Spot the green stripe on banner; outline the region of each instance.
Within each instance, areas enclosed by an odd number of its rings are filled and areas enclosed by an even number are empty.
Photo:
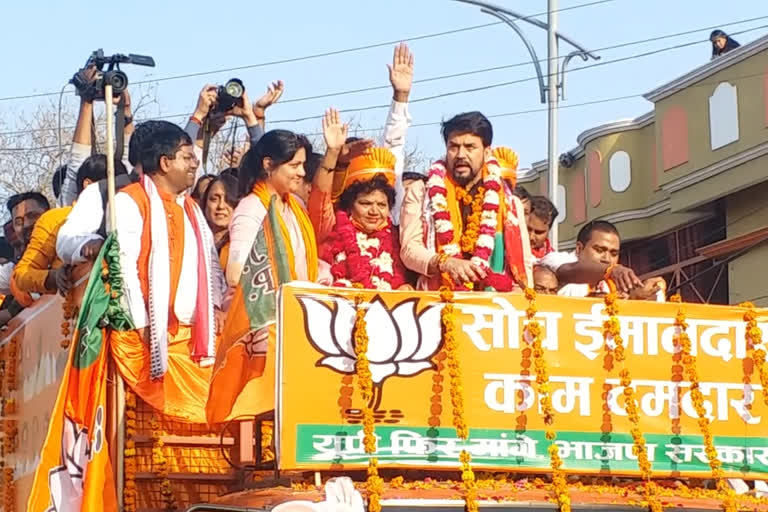
[[[547,448],[549,444],[542,430],[520,432],[513,430],[485,429],[470,429],[470,439],[464,443],[456,437],[454,429],[448,428],[377,426],[375,432],[377,439],[377,451],[374,455],[382,465],[397,464],[418,467],[455,467],[461,450],[466,449],[471,453],[473,466],[503,469],[534,469],[549,470],[550,464]],[[558,432],[557,444],[566,470],[614,472],[621,473],[637,471],[637,458],[633,453],[633,440],[629,433]],[[368,460],[363,448],[362,426],[314,425],[298,424],[296,463],[321,467],[328,464],[366,464]],[[645,434],[648,453],[655,472],[711,472],[700,436],[680,436],[661,434]],[[715,444],[725,472],[768,473],[768,438],[715,437]]]

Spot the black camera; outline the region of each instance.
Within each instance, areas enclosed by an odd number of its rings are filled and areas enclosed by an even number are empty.
[[[215,109],[215,113],[224,113],[236,106],[242,106],[242,97],[245,91],[245,88],[241,79],[234,78],[227,81],[223,86],[219,86],[217,90],[217,101]]]
[[[128,88],[128,77],[120,68],[120,64],[132,64],[151,67],[155,66],[154,59],[150,56],[131,54],[126,55],[118,54],[108,56],[104,55],[103,49],[98,49],[89,57],[84,67],[77,72],[70,81],[76,88],[78,95],[92,101],[104,99],[104,89],[106,85],[111,85],[113,90],[113,96],[118,96]],[[88,71],[94,67],[96,71],[92,77],[88,77]],[[102,70],[106,64],[108,66],[106,71]]]

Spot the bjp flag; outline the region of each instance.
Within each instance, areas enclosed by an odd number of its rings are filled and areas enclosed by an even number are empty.
[[[116,236],[112,233],[104,243],[89,278],[76,324],[69,358],[52,414],[47,435],[42,450],[40,464],[36,470],[27,508],[31,512],[117,511],[117,496],[114,483],[112,463],[106,434],[107,358],[108,353],[105,332],[107,324],[117,328],[130,328],[130,321],[116,306],[120,295],[119,284],[119,256]]]
[[[219,340],[206,409],[208,424],[220,423],[240,414],[258,414],[274,409],[274,397],[275,325],[278,289],[281,284],[293,280],[289,263],[288,249],[273,198],[270,203],[266,217],[258,233],[245,264],[228,312]],[[237,410],[236,401],[244,404],[244,410]]]

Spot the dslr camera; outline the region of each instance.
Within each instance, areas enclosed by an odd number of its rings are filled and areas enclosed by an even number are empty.
[[[224,113],[236,106],[242,106],[242,97],[245,91],[245,88],[241,79],[232,78],[223,85],[220,85],[217,90],[217,100],[214,112],[219,113]]]
[[[120,64],[132,64],[151,67],[155,66],[154,59],[150,56],[131,54],[126,55],[116,54],[109,56],[104,55],[103,49],[98,49],[91,54],[84,67],[77,72],[70,81],[76,88],[78,95],[91,101],[104,100],[104,89],[106,85],[112,85],[113,96],[118,96],[128,88],[128,77],[120,68]],[[90,77],[89,72],[93,67],[97,71]],[[107,66],[106,72],[103,67]]]

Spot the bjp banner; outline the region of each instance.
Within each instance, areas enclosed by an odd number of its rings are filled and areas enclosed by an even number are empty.
[[[655,475],[711,476],[703,434],[712,435],[718,458],[727,475],[763,479],[768,471],[768,402],[750,342],[746,341],[745,309],[684,304],[698,382],[686,381],[675,317],[680,305],[619,300],[619,321],[627,360],[616,362],[604,339],[605,306],[601,300],[542,296],[536,299],[536,318],[542,327],[543,357],[549,367],[546,382],[537,383],[534,356],[526,326],[528,302],[522,294],[456,293],[453,310],[464,417],[470,436],[466,441],[457,437],[453,424],[451,388],[441,325],[443,303],[437,293],[390,292],[305,288],[288,284],[281,289],[278,347],[278,461],[282,469],[340,470],[366,467],[369,456],[377,457],[379,467],[456,468],[461,450],[469,451],[474,467],[492,470],[551,471],[540,392],[548,393],[553,407],[557,449],[567,472],[638,476],[638,463],[619,372],[628,368],[639,415],[639,425]],[[374,393],[370,403],[361,403],[352,333],[357,309],[363,307],[368,341],[367,356]],[[376,452],[370,456],[364,452],[362,422],[364,408],[371,407],[375,421]],[[758,312],[758,326],[768,334],[768,311]],[[698,404],[706,411],[706,430],[699,423]],[[357,307],[354,298],[361,293],[363,302]],[[703,403],[694,398],[701,390]]]
[[[119,275],[117,241],[111,234],[104,244],[91,272],[75,327],[70,355],[51,417],[47,435],[43,446],[40,463],[36,471],[27,507],[28,512],[64,511],[69,512],[94,510],[117,511],[117,501],[113,472],[106,435],[107,356],[108,352],[104,329],[108,322],[119,323],[127,322],[116,306],[115,299],[119,298],[116,280],[111,278]],[[107,265],[108,271],[102,276],[103,262]]]

